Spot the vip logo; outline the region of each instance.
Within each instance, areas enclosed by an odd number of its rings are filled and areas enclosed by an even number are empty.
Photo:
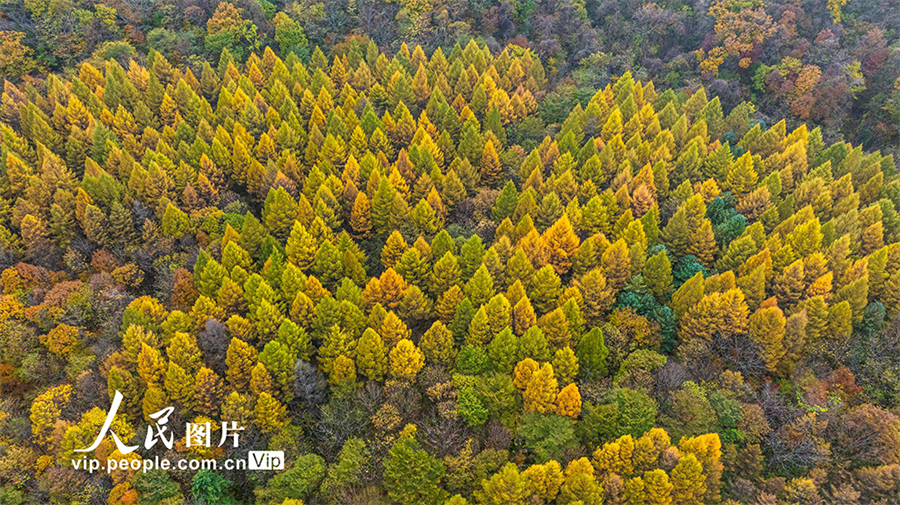
[[[248,456],[248,470],[283,470],[285,460],[283,451],[249,451]]]

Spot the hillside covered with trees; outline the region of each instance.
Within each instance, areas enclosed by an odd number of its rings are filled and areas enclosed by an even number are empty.
[[[215,62],[226,48],[242,63],[251,51],[260,54],[267,45],[284,57],[292,51],[305,62],[318,45],[327,54],[349,36],[364,35],[393,56],[405,42],[411,49],[420,44],[427,54],[478,38],[496,55],[509,43],[533,50],[543,61],[549,82],[556,83],[538,116],[547,124],[563,121],[576,100],[585,107],[595,90],[628,71],[638,80],[673,89],[695,91],[701,84],[729,110],[745,101],[752,102],[770,125],[786,118],[790,131],[805,122],[820,126],[827,142],[849,141],[871,150],[898,153],[900,139],[900,0],[717,0],[702,2],[687,0],[296,0],[234,0],[230,2],[187,0],[5,0],[0,9],[0,74],[12,80],[77,69],[84,60],[116,58],[126,68],[131,57],[145,58],[152,49],[166,56],[175,65],[186,63],[198,68],[204,59]]]
[[[60,73],[5,75],[0,116],[0,504],[176,504],[180,503],[521,505],[894,504],[900,494],[900,319],[900,183],[893,154],[834,139],[835,129],[769,120],[751,102],[720,97],[716,85],[669,88],[625,72],[600,78],[592,61],[559,75],[578,50],[511,44],[498,49],[495,37],[429,50],[404,44],[391,54],[360,34],[332,41],[329,53],[308,44],[297,20],[275,13],[277,48],[248,49],[259,27],[231,3],[220,3],[207,26],[208,61],[175,33],[168,56],[152,48],[143,57],[122,44]],[[185,423],[236,421],[243,426],[240,447],[157,446],[123,455],[109,436],[88,455],[93,458],[247,458],[247,450],[284,450],[287,469],[277,472],[156,470],[89,473],[71,464],[98,434],[117,390],[124,397],[112,429],[128,445],[142,445],[153,413],[174,405],[169,424],[181,439]],[[422,38],[462,27],[430,14],[433,26],[410,14],[421,2],[402,2],[394,28]],[[61,55],[28,56],[41,70],[69,68]],[[31,16],[61,8],[27,2]],[[496,30],[518,30],[484,16],[480,22]],[[719,72],[735,57],[725,49]]]

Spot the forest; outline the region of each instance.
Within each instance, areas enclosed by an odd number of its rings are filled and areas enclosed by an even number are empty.
[[[900,183],[897,171],[900,58],[892,3],[850,0],[788,4],[719,0],[697,12],[681,2],[637,5],[627,15],[611,1],[431,2],[219,3],[213,6],[129,2],[75,6],[71,0],[2,2],[0,41],[0,481],[0,504],[521,505],[896,505],[900,500]],[[257,472],[223,466],[263,450],[283,452],[284,469]],[[217,462],[217,468],[149,468],[159,459]],[[125,463],[110,471],[86,471],[87,460]],[[192,443],[188,426],[207,426],[207,443]],[[669,57],[692,46],[690,63]]]

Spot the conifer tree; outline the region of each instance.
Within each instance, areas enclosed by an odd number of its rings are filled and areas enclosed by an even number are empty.
[[[431,292],[438,295],[447,291],[453,286],[460,284],[461,272],[457,259],[451,252],[447,252],[435,262],[431,275]]]
[[[481,182],[487,186],[492,186],[500,179],[502,168],[498,155],[497,150],[492,140],[488,139],[485,143],[480,158],[480,167],[479,174]]]
[[[275,433],[281,430],[288,422],[286,407],[275,398],[268,393],[263,392],[258,397],[254,408],[255,422],[260,431],[267,434]]]
[[[511,325],[511,309],[508,299],[503,294],[499,294],[492,297],[484,307],[491,333],[496,334]]]
[[[540,368],[540,365],[534,360],[530,358],[525,358],[517,363],[513,372],[513,381],[514,385],[520,392],[524,392],[530,382],[532,374]]]
[[[486,267],[483,265],[477,269],[472,277],[466,284],[464,291],[467,298],[471,301],[474,306],[479,306],[487,303],[494,296],[494,287],[493,280]]]
[[[385,267],[386,268],[391,268],[395,266],[409,247],[408,245],[402,236],[398,231],[394,230],[388,237],[384,247],[381,252],[381,260]]]
[[[576,281],[575,285],[581,293],[584,301],[584,305],[582,309],[585,321],[590,326],[598,326],[602,321],[613,302],[614,293],[612,288],[608,286],[606,278],[599,268],[590,271],[580,279]]]
[[[681,458],[671,472],[672,497],[673,503],[681,503],[691,505],[698,505],[702,502],[702,498],[705,491],[704,477],[702,473],[702,465],[693,454],[687,454]]]
[[[373,229],[370,203],[368,198],[364,192],[359,192],[354,201],[350,217],[350,225],[355,236],[360,239],[366,239],[370,237]]]
[[[194,380],[179,365],[172,361],[170,361],[165,375],[164,384],[165,391],[169,399],[188,409],[192,409],[193,403]]]
[[[221,378],[211,369],[204,367],[197,373],[194,388],[193,403],[195,411],[203,415],[212,416],[218,412],[221,406],[224,395],[224,389]]]
[[[577,418],[581,412],[581,397],[578,389],[575,384],[569,384],[562,388],[556,399],[557,406],[556,413],[561,416]]]
[[[595,327],[585,334],[578,343],[576,349],[576,355],[578,359],[579,370],[583,377],[601,377],[605,375],[607,371],[606,364],[606,358],[609,352],[605,345],[602,333],[600,329]]]
[[[555,410],[555,404],[558,393],[558,387],[552,366],[548,363],[544,363],[538,370],[534,371],[529,379],[523,392],[524,405],[525,411],[534,411],[542,413],[547,413]],[[572,405],[566,404],[567,411],[571,410]]]
[[[553,357],[552,364],[559,383],[564,387],[574,382],[579,373],[579,364],[577,356],[569,346],[567,346],[556,350]]]
[[[138,374],[146,387],[161,385],[167,366],[161,356],[160,352],[156,349],[147,345],[146,343],[142,343],[140,353],[138,354],[137,365]]]
[[[504,219],[512,216],[519,202],[519,195],[514,183],[512,181],[508,181],[495,202],[491,212],[491,218],[496,222],[500,222]]]
[[[523,296],[516,304],[513,309],[512,318],[513,327],[517,335],[521,335],[530,328],[537,324],[537,318],[528,296]]]
[[[481,489],[475,491],[475,495],[479,502],[487,504],[514,503],[525,503],[530,492],[528,479],[520,473],[515,464],[511,463],[507,463],[504,467],[488,479],[484,479],[481,484]]]
[[[518,342],[515,336],[509,328],[505,328],[494,336],[487,348],[487,352],[495,369],[499,372],[505,374],[511,373],[517,361],[518,351]]]
[[[748,331],[751,339],[761,346],[761,354],[769,371],[774,371],[785,352],[783,344],[786,320],[780,308],[776,307],[767,307],[759,309],[750,316]]]
[[[356,363],[360,373],[370,380],[382,380],[387,366],[387,353],[380,336],[372,328],[367,328],[363,333],[358,342],[356,352]]]
[[[572,264],[572,260],[579,245],[579,240],[575,233],[569,220],[568,215],[564,213],[563,216],[544,232],[543,238],[550,252],[550,256],[549,261],[558,274],[562,275],[569,271]]]
[[[668,505],[672,503],[672,499],[671,494],[674,486],[670,483],[668,475],[661,469],[656,469],[645,471],[643,476],[645,504],[650,505]]]
[[[343,355],[347,357],[353,357],[355,352],[356,344],[350,336],[338,326],[334,325],[324,333],[324,340],[318,350],[318,357],[322,370],[330,375],[333,362],[338,356]]]
[[[561,294],[561,281],[553,267],[547,265],[538,270],[533,276],[529,293],[529,297],[536,308],[541,312],[547,312],[556,307],[558,299]]]
[[[310,268],[312,266],[318,247],[314,238],[299,221],[294,221],[291,231],[286,242],[285,251],[288,261],[296,265],[303,270]]]
[[[402,505],[429,504],[436,504],[441,502],[447,493],[440,487],[440,482],[446,471],[444,464],[421,448],[416,439],[416,426],[408,425],[401,433],[389,451],[384,461],[384,486],[391,500]]]
[[[549,361],[552,355],[547,339],[543,332],[537,325],[528,329],[519,339],[519,359],[523,359],[527,357],[539,361]]]
[[[420,341],[419,345],[429,363],[437,363],[449,366],[455,358],[454,341],[452,334],[442,322],[436,320],[429,329],[425,332]]]
[[[671,263],[665,251],[662,251],[647,259],[643,271],[643,275],[648,288],[658,301],[662,302],[666,301],[673,288],[672,284],[673,280]]]
[[[490,323],[485,308],[481,307],[476,311],[469,324],[465,339],[465,343],[470,346],[477,347],[484,347],[491,340],[492,334]]]
[[[250,389],[254,394],[259,395],[266,393],[275,396],[279,396],[281,392],[273,377],[264,364],[258,362],[251,371]]]
[[[424,364],[424,355],[409,339],[402,339],[392,348],[389,354],[390,370],[391,376],[397,379],[403,379],[412,380]]]
[[[536,495],[547,502],[551,502],[555,499],[559,492],[560,487],[566,479],[558,462],[552,460],[542,464],[536,464],[532,465],[522,472],[522,477],[526,480],[530,493]]]

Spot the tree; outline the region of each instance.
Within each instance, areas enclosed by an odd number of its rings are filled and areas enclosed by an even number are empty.
[[[288,236],[291,232],[297,216],[297,204],[288,192],[282,187],[269,190],[265,200],[262,215],[266,227],[271,234],[278,238],[283,238]]]
[[[702,473],[703,470],[701,464],[693,454],[687,454],[681,458],[671,472],[672,498],[674,503],[689,505],[698,505],[702,503],[703,494],[706,492],[704,477]]]
[[[162,231],[167,236],[175,238],[179,238],[186,234],[190,228],[190,221],[187,215],[177,207],[170,203],[166,207],[162,222]]]
[[[79,344],[78,340],[79,328],[65,324],[59,324],[46,334],[41,336],[41,343],[47,346],[48,350],[61,357],[68,357],[72,352],[76,350]]]
[[[412,380],[424,364],[424,354],[409,339],[402,339],[391,350],[389,354],[391,376],[397,379],[403,379]]]
[[[535,326],[530,328],[521,336],[518,343],[519,359],[531,358],[538,361],[548,361],[551,357],[551,352],[549,348],[547,339],[540,327]]]
[[[398,231],[394,230],[387,239],[385,245],[382,249],[381,254],[381,260],[385,267],[386,268],[394,268],[409,247],[406,242]]]
[[[679,443],[679,449],[684,453],[690,453],[697,457],[701,464],[703,472],[705,493],[704,501],[720,501],[719,490],[721,486],[720,481],[723,469],[723,465],[720,461],[722,455],[721,444],[718,434],[714,433],[708,433],[690,438],[683,438]]]
[[[431,289],[433,293],[438,295],[447,291],[453,286],[459,285],[460,281],[461,271],[457,259],[451,252],[446,252],[439,260],[435,262],[431,276]]]
[[[206,46],[211,54],[217,54],[227,51],[231,54],[235,54],[238,60],[243,60],[245,48],[257,49],[259,44],[256,32],[257,28],[253,22],[242,18],[243,10],[230,5],[228,6],[218,6],[212,16],[207,22],[207,29]]]
[[[378,333],[371,328],[367,328],[363,333],[358,342],[356,350],[356,364],[360,372],[369,379],[378,381],[382,379],[386,370],[387,362],[387,353],[382,340]]]
[[[568,345],[564,347],[556,350],[552,362],[553,367],[560,383],[564,386],[573,383],[579,372],[579,363],[576,355]]]
[[[286,407],[268,393],[264,392],[259,395],[254,411],[256,424],[262,432],[267,434],[274,433],[282,429],[287,423]]]
[[[315,239],[299,221],[294,221],[285,248],[285,252],[289,261],[304,270],[312,266],[318,247]]]
[[[541,317],[538,322],[538,326],[543,332],[548,342],[553,348],[557,349],[568,346],[571,343],[572,337],[567,319],[561,308],[557,308]]]
[[[583,336],[576,346],[576,355],[578,359],[579,370],[582,376],[589,378],[594,377],[601,377],[607,374],[606,359],[609,353],[605,345],[603,335],[601,329],[595,327]]]
[[[440,482],[446,471],[445,465],[421,449],[415,437],[416,431],[414,425],[409,425],[401,433],[398,439],[392,446],[384,460],[384,474],[383,478],[384,486],[391,500],[404,505],[425,504],[439,504],[445,498],[446,492],[440,488]]]
[[[553,267],[547,265],[538,270],[534,275],[529,292],[529,297],[533,303],[540,312],[548,312],[557,306],[558,299],[561,294],[561,281]]]
[[[335,359],[339,356],[353,357],[356,349],[358,345],[347,332],[343,331],[338,325],[334,325],[325,333],[323,342],[318,351],[318,357],[320,366],[326,374],[331,374],[331,368]]]
[[[679,318],[683,317],[691,308],[696,306],[703,297],[703,274],[699,272],[689,279],[676,290],[669,305]]]
[[[521,419],[518,434],[523,438],[525,446],[535,455],[535,459],[540,462],[546,462],[550,460],[561,460],[566,449],[572,449],[577,445],[574,433],[575,421],[571,418],[559,416],[553,413],[549,414],[543,414],[536,412],[526,412]]]
[[[494,296],[494,289],[493,280],[485,266],[481,265],[471,278],[465,285],[464,292],[466,296],[474,306],[480,306],[485,304]]]
[[[475,496],[479,503],[495,505],[509,505],[524,504],[530,493],[529,482],[518,470],[515,464],[507,463],[500,471],[482,482],[480,490],[475,490]]]
[[[582,308],[586,324],[590,326],[599,326],[613,302],[613,288],[607,284],[607,279],[600,269],[595,269],[586,274],[580,279],[575,281],[575,285],[582,294],[584,305]]]
[[[16,79],[31,72],[37,68],[37,62],[33,60],[32,56],[33,50],[29,47],[21,43],[22,39],[26,36],[23,32],[7,31],[0,31],[0,74]]]
[[[278,12],[273,19],[275,26],[275,39],[278,44],[282,54],[286,55],[292,53],[301,56],[308,52],[308,43],[307,38],[301,25],[292,19],[283,12]]]
[[[515,185],[512,181],[508,181],[495,202],[491,210],[491,218],[496,222],[501,222],[503,219],[512,217],[519,202],[519,195]]]
[[[526,411],[534,411],[542,413],[547,413],[555,410],[555,403],[558,393],[558,388],[557,381],[554,375],[552,365],[548,363],[544,363],[540,368],[532,373],[526,384],[523,396],[525,402],[524,407]]]
[[[655,401],[642,391],[637,391],[626,388],[620,388],[615,391],[615,401],[618,416],[617,420],[619,433],[639,436],[651,429],[656,422],[658,408]]]
[[[573,419],[578,417],[581,411],[581,397],[578,388],[575,384],[567,384],[559,393],[556,400],[557,406],[556,413],[561,416],[565,416],[572,417]]]
[[[50,447],[51,440],[50,436],[54,425],[60,417],[62,410],[67,404],[73,391],[72,387],[68,385],[63,385],[49,389],[37,397],[32,404],[30,412],[30,419],[32,423],[32,433],[38,442],[45,447]]]
[[[496,370],[501,373],[508,374],[512,372],[516,362],[516,358],[518,354],[518,342],[515,336],[509,328],[505,328],[496,334],[487,347],[487,351],[493,365]]]
[[[558,494],[561,486],[566,479],[558,462],[551,460],[544,464],[536,464],[532,465],[522,472],[522,476],[527,484],[530,494],[536,495],[548,502],[552,502]]]
[[[167,366],[158,350],[149,346],[145,343],[141,343],[141,352],[138,354],[137,367],[138,374],[141,378],[144,384],[149,387],[159,385],[166,370]]]
[[[577,465],[587,468],[584,470],[575,470],[574,465],[576,462],[571,463],[567,469],[566,474],[566,479],[561,488],[558,500],[565,503],[601,503],[603,499],[603,487],[594,476],[590,463],[586,461],[586,458],[582,458],[579,462],[583,462],[588,464]]]
[[[277,382],[282,391],[289,394],[290,390],[294,362],[296,358],[295,353],[284,343],[274,340],[267,343],[264,348],[259,354],[259,362],[263,364]],[[335,366],[332,361],[331,367]]]
[[[448,366],[452,363],[455,358],[454,341],[452,334],[443,323],[439,321],[435,321],[422,337],[420,341],[419,345],[427,360],[432,363],[442,364]]]
[[[572,227],[568,215],[564,213],[563,216],[544,232],[543,239],[550,251],[550,263],[558,274],[562,275],[570,270],[572,263],[572,259],[578,247],[580,242]]]
[[[306,499],[316,493],[320,484],[325,476],[327,467],[325,461],[321,456],[314,454],[306,454],[297,458],[291,468],[275,475],[263,486],[257,487],[254,491],[258,502],[268,505],[282,505]]]
[[[756,171],[755,171],[751,153],[747,152],[734,162],[731,169],[727,174],[725,186],[737,195],[742,195],[755,188],[758,178]]]
[[[331,374],[329,375],[328,382],[334,386],[340,391],[343,387],[355,385],[357,376],[355,364],[352,359],[340,354],[333,362]]]
[[[665,251],[661,251],[655,255],[648,258],[644,266],[643,273],[648,288],[661,304],[666,301],[673,288],[672,285],[673,280],[671,263]]]
[[[500,178],[502,170],[502,166],[499,159],[496,148],[492,140],[488,139],[485,143],[481,154],[479,175],[482,183],[488,186],[493,186]]]
[[[537,324],[537,318],[535,312],[529,299],[527,296],[523,296],[516,304],[512,313],[512,323],[516,334],[520,335]]]
[[[192,480],[191,492],[200,503],[218,503],[229,499],[229,489],[234,483],[212,470],[204,469],[196,473]]]
[[[199,413],[210,416],[215,415],[221,407],[222,401],[224,397],[224,388],[221,379],[213,370],[203,367],[197,374],[195,381],[193,403],[195,410]]]
[[[760,345],[762,357],[769,371],[775,371],[780,360],[785,353],[783,343],[786,320],[781,310],[777,307],[768,307],[759,309],[751,315],[748,330],[751,339]]]
[[[372,223],[371,208],[368,198],[365,193],[361,192],[357,194],[353,205],[350,218],[350,225],[356,237],[360,239],[366,239],[371,236],[373,225]]]

